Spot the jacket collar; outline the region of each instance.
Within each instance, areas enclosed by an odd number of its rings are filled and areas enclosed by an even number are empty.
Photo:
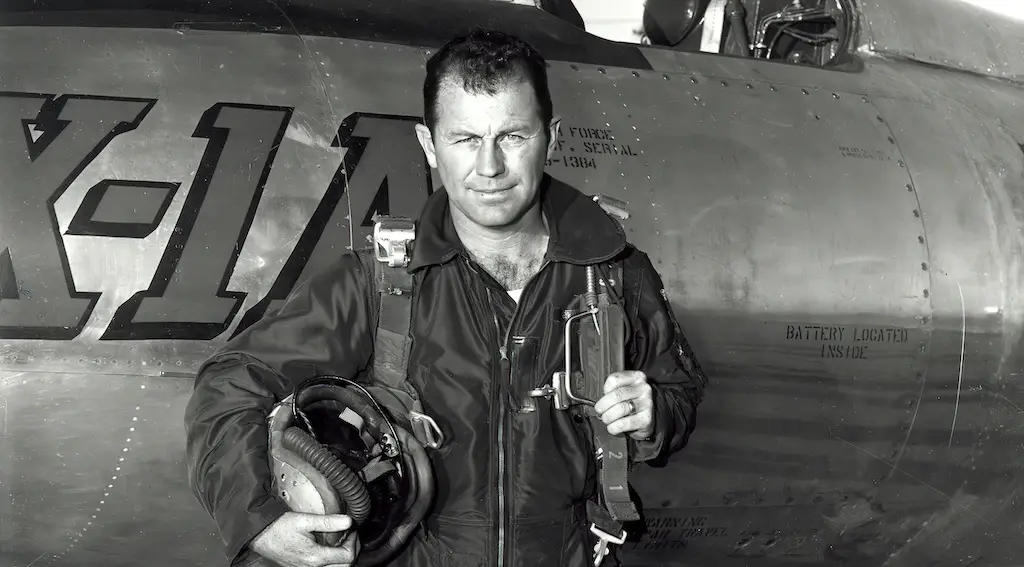
[[[621,226],[596,203],[578,190],[545,174],[540,187],[541,211],[549,226],[549,245],[545,260],[585,265],[599,263],[613,258],[625,248],[626,238]],[[419,217],[416,240],[408,269],[410,273],[424,266],[445,263],[459,254],[468,255],[455,229],[451,216],[446,191],[442,187],[429,196]]]

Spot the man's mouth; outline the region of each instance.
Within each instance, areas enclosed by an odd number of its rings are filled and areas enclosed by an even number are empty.
[[[495,194],[500,193],[511,190],[513,187],[505,187],[507,188],[483,189],[473,189],[475,192],[483,194]]]

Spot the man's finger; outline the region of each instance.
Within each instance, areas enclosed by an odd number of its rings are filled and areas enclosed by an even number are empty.
[[[615,404],[608,408],[608,410],[601,414],[600,417],[601,421],[607,425],[609,425],[617,421],[630,418],[632,406],[628,402],[633,400],[627,400]],[[633,401],[633,405],[635,408],[637,402]]]
[[[609,434],[614,435],[618,435],[628,431],[636,430],[636,426],[631,422],[635,421],[635,417],[628,417],[615,420],[612,423],[606,424]]]
[[[618,388],[639,383],[645,381],[646,377],[644,373],[640,371],[619,371],[611,374],[605,381],[603,390],[605,394],[613,391]]]
[[[326,564],[325,567],[350,567],[355,561],[359,551],[359,541],[357,532],[353,531],[346,535],[338,547],[320,548],[324,550],[319,562],[319,564]]]
[[[644,410],[637,413],[617,419],[606,425],[610,434],[615,435],[626,433],[630,433],[647,428],[650,424],[653,416],[650,410]]]
[[[316,514],[303,514],[299,516],[301,529],[311,532],[338,532],[345,531],[351,528],[352,524],[352,520],[349,516],[341,514],[324,515]]]
[[[649,385],[645,383],[622,386],[605,394],[594,404],[594,409],[597,414],[602,416],[616,405],[629,400],[633,400],[637,410],[646,409],[650,404],[650,395],[651,389]]]
[[[346,546],[338,548],[321,546],[316,559],[316,565],[321,565],[342,566],[347,567],[355,562],[355,555],[352,549]]]
[[[652,404],[641,396],[636,396],[630,393],[623,400],[611,405],[603,412],[599,412],[600,420],[607,425],[609,425],[619,420],[626,419],[643,414],[650,411]]]
[[[635,396],[635,393],[628,387],[620,387],[612,391],[608,392],[597,401],[594,406],[594,410],[598,415],[602,416],[617,404],[622,402]]]

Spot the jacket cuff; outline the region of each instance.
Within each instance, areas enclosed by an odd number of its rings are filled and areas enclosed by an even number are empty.
[[[669,429],[673,426],[664,407],[664,400],[658,385],[651,384],[652,389],[653,413],[652,421],[654,426],[652,435],[648,439],[642,440],[636,440],[630,437],[628,446],[631,460],[635,462],[645,462],[657,458],[663,451],[666,440],[671,433]]]
[[[269,496],[259,500],[254,506],[249,507],[244,517],[244,521],[237,524],[229,524],[231,529],[223,533],[223,538],[226,548],[226,553],[232,567],[239,567],[253,565],[260,561],[261,556],[250,549],[249,545],[253,539],[290,509],[282,502]]]

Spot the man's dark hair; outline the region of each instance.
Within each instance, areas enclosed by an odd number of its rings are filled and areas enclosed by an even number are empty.
[[[436,125],[438,94],[442,84],[447,80],[451,80],[468,92],[495,95],[501,86],[526,78],[533,87],[540,106],[541,116],[545,127],[550,123],[553,112],[546,70],[546,62],[539,52],[526,42],[514,36],[499,31],[478,29],[467,34],[451,39],[427,61],[423,91],[425,123],[432,133]]]

